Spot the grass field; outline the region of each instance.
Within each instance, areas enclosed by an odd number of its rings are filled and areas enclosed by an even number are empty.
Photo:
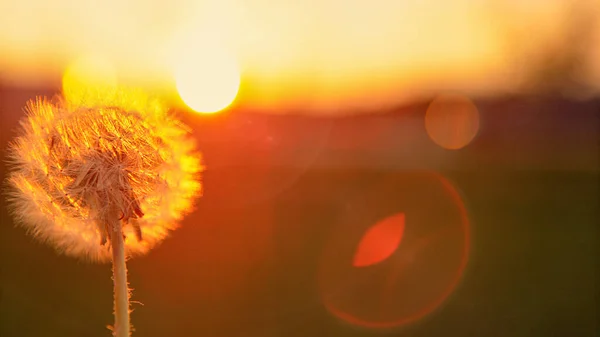
[[[467,265],[457,286],[443,304],[417,323],[383,333],[395,336],[430,336],[592,337],[598,333],[598,244],[600,173],[598,166],[600,108],[598,101],[576,102],[522,98],[477,103],[483,117],[479,136],[462,151],[446,151],[432,144],[421,125],[426,104],[420,103],[395,112],[335,119],[234,113],[213,117],[184,116],[200,143],[208,168],[204,175],[204,193],[194,213],[184,219],[182,227],[147,255],[127,262],[134,301],[132,319],[136,336],[219,336],[228,337],[381,336],[380,330],[361,328],[340,320],[326,310],[320,287],[324,252],[354,233],[361,233],[383,217],[399,212],[406,213],[406,244],[423,228],[457,222],[457,207],[424,170],[439,172],[455,187],[468,216],[471,241]],[[58,255],[50,247],[35,241],[9,219],[4,198],[0,199],[0,337],[107,336],[112,317],[112,286],[110,265],[91,264]],[[5,149],[26,100],[41,92],[0,88],[0,159],[5,160]],[[357,281],[351,278],[339,284],[339,294],[367,302],[380,295],[379,289],[354,287]],[[404,240],[392,257],[360,277],[385,281],[392,267],[403,254]],[[424,292],[433,276],[399,290],[416,293]],[[393,308],[409,305],[405,297],[388,294]],[[428,266],[418,255],[410,263],[414,266]],[[6,167],[0,164],[0,181],[6,178]],[[431,252],[435,262],[446,258]]]
[[[227,191],[238,204],[224,204],[208,192],[194,214],[161,246],[147,256],[129,262],[131,283],[135,286],[134,297],[146,306],[134,306],[132,317],[138,336],[188,335],[255,336],[368,336],[374,333],[341,324],[323,309],[315,285],[319,255],[327,241],[327,234],[346,205],[387,175],[398,177],[412,173],[368,170],[310,170],[286,186],[263,185],[262,189],[274,192],[259,200],[237,195],[234,187]],[[404,330],[407,336],[593,336],[597,328],[597,263],[598,191],[599,175],[594,173],[528,171],[483,173],[469,172],[447,172],[447,176],[461,192],[468,209],[472,225],[472,248],[469,263],[460,285],[444,306],[421,323]],[[1,212],[0,259],[1,273],[0,336],[105,336],[104,325],[111,320],[111,283],[109,266],[88,264],[56,255],[50,248],[34,242],[19,228],[14,228],[3,207]],[[205,186],[226,186],[228,179],[243,172],[223,170],[206,173]],[[390,187],[402,195],[402,185]],[[293,173],[280,171],[282,177]]]

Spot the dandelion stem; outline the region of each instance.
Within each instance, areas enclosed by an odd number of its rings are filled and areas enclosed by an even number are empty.
[[[129,300],[129,292],[127,278],[127,273],[124,248],[124,242],[121,221],[116,219],[112,222],[111,239],[113,262],[114,299],[114,313],[115,321],[113,329],[113,336],[118,337],[130,337]]]

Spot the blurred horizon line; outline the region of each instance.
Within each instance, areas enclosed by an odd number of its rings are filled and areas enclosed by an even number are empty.
[[[458,150],[445,149],[430,138],[424,119],[430,104],[428,100],[399,105],[392,109],[375,113],[328,115],[274,114],[238,109],[215,115],[200,115],[176,108],[175,112],[191,128],[210,170],[240,167],[285,167],[294,169],[350,167],[357,168],[486,170],[491,169],[544,170],[557,170],[598,172],[600,168],[600,98],[583,101],[576,101],[554,97],[513,96],[507,99],[500,98],[472,100],[478,110],[480,125],[475,137]],[[32,90],[9,89],[0,85],[0,109],[5,131],[14,126],[23,115],[22,109],[25,102],[36,94],[45,94]],[[12,137],[12,132],[1,132],[0,144]]]

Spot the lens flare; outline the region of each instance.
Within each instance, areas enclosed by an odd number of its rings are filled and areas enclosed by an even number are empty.
[[[403,173],[389,175],[359,197],[348,204],[335,225],[320,261],[319,276],[319,290],[324,305],[331,314],[352,325],[373,329],[383,329],[398,328],[422,319],[440,307],[455,290],[465,271],[470,249],[470,228],[464,204],[456,190],[447,179],[436,173]]]
[[[466,146],[474,139],[478,132],[479,128],[479,113],[477,107],[466,96],[458,95],[440,95],[430,103],[425,116],[425,124],[426,130],[429,136],[435,143],[444,148],[453,150],[457,150]]]
[[[404,213],[400,213],[393,216],[388,217],[369,228],[361,240],[355,255],[353,263],[355,267],[367,267],[382,262],[391,256],[399,246],[403,235],[405,224],[405,217]]]

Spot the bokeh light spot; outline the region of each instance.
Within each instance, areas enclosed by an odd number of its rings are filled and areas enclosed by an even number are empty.
[[[75,104],[79,104],[83,102],[90,104],[104,100],[106,93],[113,92],[116,88],[118,83],[115,69],[111,62],[97,55],[86,55],[77,59],[67,67],[63,75],[62,86],[64,96],[68,102]]]
[[[321,258],[318,277],[320,295],[326,309],[334,316],[352,325],[373,329],[399,328],[415,322],[429,315],[439,308],[454,292],[465,271],[470,249],[470,227],[465,206],[459,194],[447,179],[436,173],[404,173],[389,174],[346,206],[334,226]],[[387,257],[384,263],[371,264],[364,268],[357,268],[354,262],[356,249],[366,238],[365,232],[381,226],[378,231],[384,232],[385,227],[397,227],[401,220],[405,220],[400,243]],[[368,234],[374,238],[381,238],[380,234]],[[398,235],[398,228],[394,234]]]
[[[470,143],[476,135],[479,129],[479,113],[476,106],[466,96],[458,95],[440,95],[431,102],[426,112],[425,119],[425,128],[430,138],[438,145],[446,149],[456,150],[464,147]]]
[[[405,217],[404,213],[400,213],[393,216],[386,218],[369,228],[359,243],[358,248],[354,257],[353,265],[356,267],[364,267],[380,263],[390,257],[396,250],[400,244],[404,230]]]
[[[212,113],[220,111],[228,107],[236,99],[240,84],[240,72],[238,64],[230,54],[213,49],[206,48],[206,50],[190,51],[184,52],[175,65],[174,75],[178,92],[181,98],[189,108],[195,111],[203,113]]]

